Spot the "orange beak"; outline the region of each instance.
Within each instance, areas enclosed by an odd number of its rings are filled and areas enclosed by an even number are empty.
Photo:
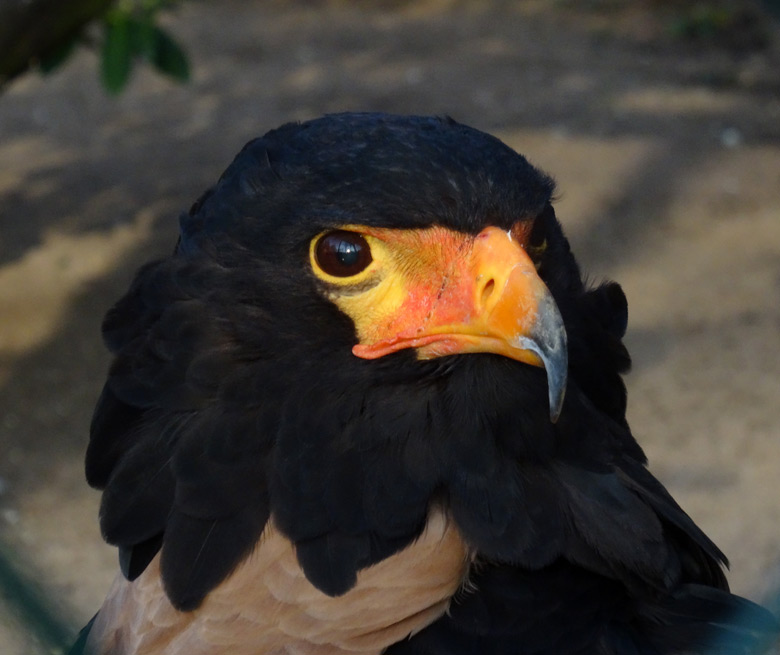
[[[555,422],[560,414],[565,393],[568,363],[565,326],[557,306],[548,289],[537,273],[534,264],[512,233],[489,226],[474,238],[450,232],[437,234],[437,239],[458,239],[457,243],[449,247],[437,241],[441,255],[438,259],[429,252],[421,254],[417,270],[405,277],[405,301],[379,324],[374,323],[366,341],[353,346],[353,353],[360,358],[373,359],[407,348],[415,349],[420,360],[465,353],[495,353],[535,366],[544,366],[547,375],[551,421]]]

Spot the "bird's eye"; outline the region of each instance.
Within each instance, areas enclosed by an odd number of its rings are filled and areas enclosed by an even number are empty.
[[[315,249],[316,262],[325,274],[337,277],[350,277],[358,274],[367,268],[372,262],[370,247],[365,238],[359,234],[354,232],[340,230],[327,233],[317,242]]]
[[[547,226],[543,216],[539,216],[534,221],[528,237],[527,247],[542,254],[546,246],[546,240]]]

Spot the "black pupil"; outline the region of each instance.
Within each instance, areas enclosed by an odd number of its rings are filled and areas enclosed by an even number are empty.
[[[336,255],[341,265],[347,267],[351,267],[358,263],[360,256],[360,248],[356,244],[345,241],[340,241],[337,246]]]
[[[337,231],[328,234],[321,238],[316,248],[316,258],[319,265],[325,273],[338,277],[346,277],[356,275],[365,269],[372,261],[369,245],[363,237],[356,233],[345,231]]]

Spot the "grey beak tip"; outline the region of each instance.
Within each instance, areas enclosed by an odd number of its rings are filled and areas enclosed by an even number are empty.
[[[539,300],[538,319],[531,336],[518,338],[518,346],[535,353],[542,361],[547,377],[550,419],[552,423],[556,423],[562,411],[567,384],[568,370],[568,359],[567,336],[563,320],[554,299],[549,292]]]
[[[547,375],[550,419],[552,423],[556,423],[562,410],[567,383],[568,369],[568,359],[567,336],[562,317],[552,296],[549,293],[541,298],[538,310],[539,319],[532,336],[533,349],[539,356],[543,363]]]
[[[548,370],[549,405],[550,415],[550,419],[552,423],[556,423],[561,413],[564,401],[565,395],[567,378],[565,372],[561,376],[552,371]]]

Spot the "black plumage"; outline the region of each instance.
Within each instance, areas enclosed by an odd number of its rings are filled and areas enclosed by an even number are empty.
[[[86,466],[89,483],[103,490],[101,524],[105,539],[119,547],[122,570],[129,579],[139,576],[160,548],[164,589],[177,609],[192,611],[253,550],[270,516],[293,544],[308,580],[330,596],[352,589],[359,571],[407,547],[422,533],[431,506],[443,506],[475,555],[470,584],[455,597],[449,613],[412,638],[389,647],[389,655],[702,652],[723,637],[729,645],[713,652],[752,652],[775,628],[772,616],[729,593],[721,568],[726,559],[651,474],[625,420],[625,389],[620,377],[631,363],[621,340],[627,324],[627,303],[617,283],[587,289],[551,206],[553,182],[497,139],[446,119],[345,113],[278,129],[246,145],[218,182],[181,219],[181,237],[172,256],[144,267],[104,322],[105,340],[115,357],[93,419]],[[409,348],[371,361],[354,356],[355,324],[332,301],[308,266],[309,244],[318,233],[350,225],[414,230],[436,225],[474,236],[491,225],[508,231],[520,221],[534,222],[528,249],[561,314],[568,338],[568,387],[560,418],[551,422],[544,369],[485,352],[419,361]]]

